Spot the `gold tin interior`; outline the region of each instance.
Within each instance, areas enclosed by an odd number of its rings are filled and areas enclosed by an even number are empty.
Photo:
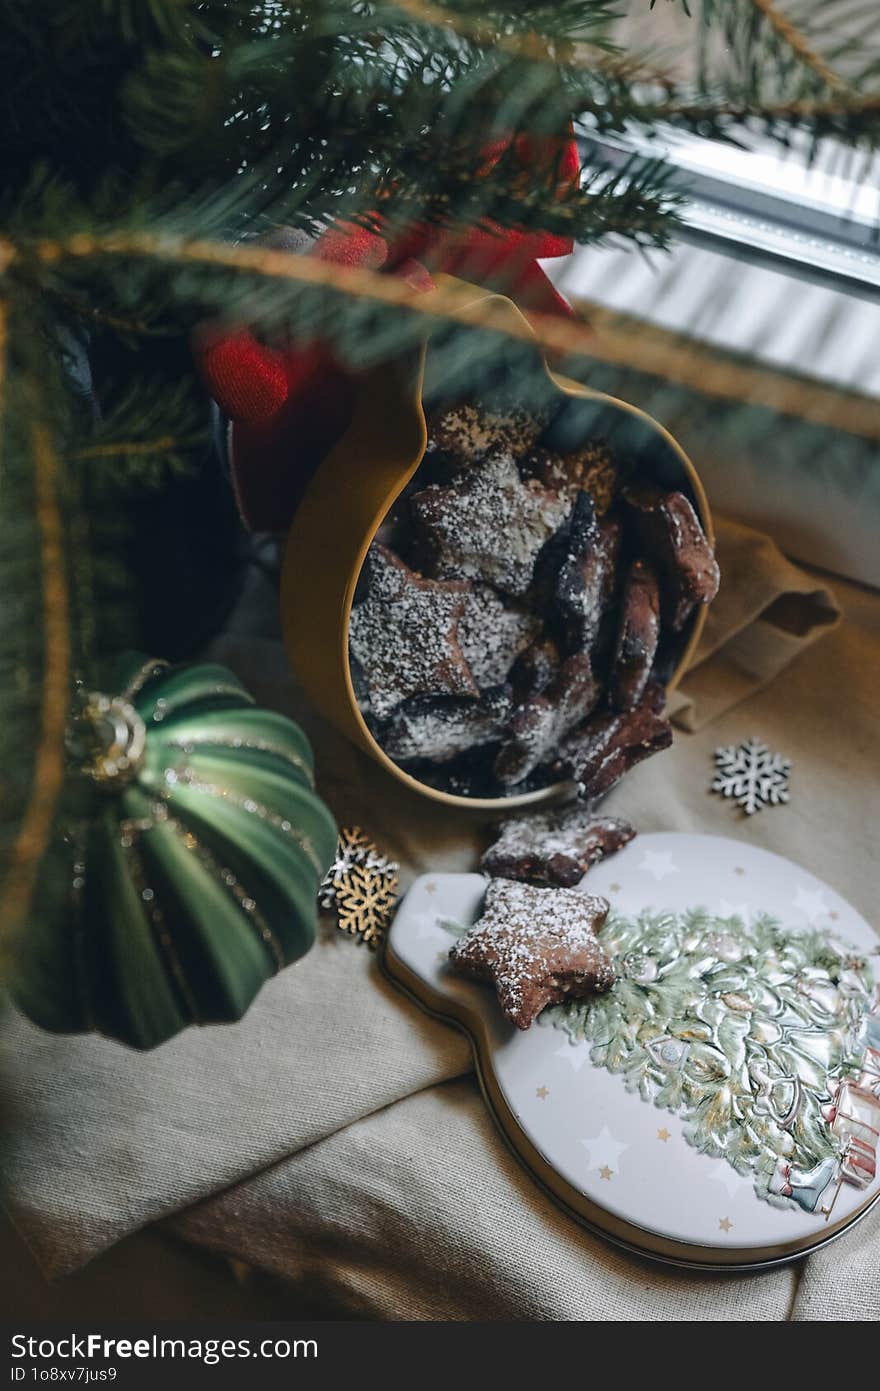
[[[500,798],[472,798],[440,790],[418,780],[388,757],[369,729],[356,701],[349,664],[348,626],[356,585],[369,547],[389,509],[421,464],[428,439],[422,401],[426,349],[362,374],[350,427],[317,470],[297,510],[286,543],[281,582],[281,612],[284,643],[298,681],[318,711],[399,781],[436,802],[474,810],[503,811],[553,800],[564,783]],[[539,365],[561,397],[574,397],[595,407],[596,428],[585,431],[584,440],[601,435],[613,445],[616,436],[625,442],[624,451],[650,457],[651,475],[668,488],[677,487],[691,496],[710,544],[714,545],[714,529],[704,489],[690,458],[667,430],[640,409],[552,372],[535,345]],[[673,689],[685,671],[698,642],[706,616],[706,607],[700,607],[666,689]],[[503,328],[506,317],[521,330],[525,318],[509,299],[474,289],[474,298],[494,301],[493,324]]]

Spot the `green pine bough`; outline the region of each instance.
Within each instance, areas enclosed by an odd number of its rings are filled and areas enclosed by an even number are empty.
[[[316,892],[336,848],[336,826],[314,789],[312,752],[300,728],[281,715],[258,708],[232,672],[210,663],[174,668],[133,655],[124,661],[106,695],[82,691],[68,737],[70,788],[48,855],[53,873],[41,875],[32,910],[13,957],[10,992],[21,1010],[44,1029],[63,1032],[96,1030],[137,1048],[151,1048],[190,1025],[238,1020],[267,979],[310,949],[316,932]]]
[[[76,676],[94,690],[100,663],[131,646],[174,653],[172,605],[164,632],[140,632],[139,599],[175,582],[166,547],[152,578],[137,517],[159,496],[180,516],[180,480],[211,478],[212,411],[191,350],[192,334],[207,321],[246,326],[276,346],[317,336],[350,368],[362,369],[407,350],[441,319],[452,325],[451,301],[413,293],[402,303],[399,282],[389,276],[314,278],[303,256],[254,257],[255,237],[280,230],[308,239],[337,221],[363,221],[379,208],[392,231],[424,223],[462,230],[484,222],[525,231],[541,229],[586,246],[614,237],[661,249],[675,230],[678,202],[660,158],[622,169],[594,168],[562,195],[553,157],[532,160],[525,179],[512,153],[515,136],[556,139],[568,130],[654,134],[671,127],[736,141],[749,126],[786,140],[795,127],[869,152],[880,143],[880,50],[877,24],[853,22],[851,1],[698,0],[659,7],[665,23],[677,15],[685,63],[650,42],[649,0],[621,7],[602,0],[195,0],[0,0],[0,462],[0,591],[4,595],[0,640],[0,968],[39,883],[42,904],[67,893],[67,861],[48,849],[58,811],[75,792],[63,775],[63,729]],[[471,324],[443,341],[449,380],[494,372],[511,346],[497,330]],[[221,584],[229,569],[217,522],[201,510],[191,523]],[[589,341],[580,333],[557,347],[573,371]],[[636,18],[629,43],[615,24],[621,9]],[[486,150],[510,144],[489,169]]]

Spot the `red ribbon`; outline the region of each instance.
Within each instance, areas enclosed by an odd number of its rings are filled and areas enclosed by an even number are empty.
[[[232,423],[231,463],[238,506],[247,525],[254,530],[286,531],[310,477],[350,423],[356,384],[320,340],[286,352],[263,345],[247,330],[217,333],[203,328],[196,348],[200,367],[211,394]],[[391,241],[377,215],[372,228],[340,223],[324,232],[308,253],[336,264],[370,268],[403,277],[418,292],[433,289],[431,271],[451,274],[509,295],[527,315],[572,315],[570,305],[559,295],[537,261],[571,253],[572,239],[540,231],[503,227],[490,222],[464,232],[418,223]],[[578,184],[579,163],[574,139],[551,141],[519,136],[512,143],[501,140],[486,150],[481,174],[494,167],[507,149],[524,175],[551,157],[558,163],[560,191]]]

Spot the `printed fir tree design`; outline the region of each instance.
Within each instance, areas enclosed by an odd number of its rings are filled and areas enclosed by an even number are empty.
[[[703,1153],[728,1160],[740,1174],[752,1176],[758,1194],[773,1203],[814,1209],[820,1195],[840,1173],[841,1142],[827,1118],[841,1084],[858,1076],[865,1049],[864,1025],[875,998],[872,972],[864,957],[822,932],[791,932],[764,915],[748,927],[737,918],[719,919],[700,909],[681,914],[642,914],[637,918],[611,917],[602,933],[603,947],[613,955],[620,979],[607,995],[549,1010],[544,1019],[591,1044],[591,1061],[621,1075],[627,1089],[684,1118],[686,1139]]]

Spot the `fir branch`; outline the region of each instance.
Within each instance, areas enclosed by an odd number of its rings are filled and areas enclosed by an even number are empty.
[[[812,46],[807,38],[797,27],[791,19],[780,11],[773,0],[750,0],[750,2],[768,24],[781,41],[787,46],[799,61],[807,67],[827,86],[833,88],[842,88],[846,86],[842,79],[824,60]]]
[[[647,55],[616,45],[611,0],[203,0],[48,0],[42,7],[0,0],[0,118],[4,155],[0,212],[0,440],[4,459],[2,571],[8,618],[0,635],[1,843],[16,846],[9,885],[15,914],[28,897],[37,846],[49,827],[58,778],[58,724],[66,715],[70,671],[91,675],[100,643],[131,644],[132,517],[147,485],[156,491],[176,469],[203,458],[209,415],[189,349],[190,333],[208,317],[289,341],[319,337],[355,367],[413,348],[430,329],[445,371],[473,374],[495,355],[540,347],[565,359],[590,356],[594,341],[585,325],[556,318],[514,321],[492,300],[444,279],[426,296],[394,276],[254,244],[254,234],[277,225],[312,234],[345,219],[367,224],[378,209],[388,230],[423,223],[452,232],[471,226],[548,230],[588,245],[618,234],[636,245],[665,245],[677,207],[660,163],[621,172],[592,171],[579,188],[560,191],[552,144],[574,123],[617,132],[634,123],[650,134],[661,121],[728,140],[756,120],[784,140],[793,126],[841,136],[848,147],[880,144],[880,51],[866,20],[857,39],[830,37],[849,0],[827,0],[805,26],[796,0],[703,0],[702,21],[709,61],[694,83],[680,80]],[[510,153],[484,172],[485,150],[524,135],[546,142],[547,154],[524,176]],[[66,637],[52,626],[67,607]]]
[[[497,16],[479,15],[472,17],[430,0],[392,0],[393,5],[415,21],[449,31],[482,47],[492,47],[519,58],[537,61],[595,67],[607,64],[617,72],[622,70],[615,65],[611,52],[615,47],[606,36],[602,43],[595,38],[590,45],[572,35],[573,24],[570,17],[560,35],[553,37],[533,29],[509,32],[500,27]],[[577,7],[577,17],[582,25],[588,21],[592,26],[607,25],[612,13],[610,7],[594,6],[590,14],[585,14],[585,5]]]
[[[68,457],[75,461],[113,458],[123,455],[129,456],[166,454],[178,451],[190,442],[171,435],[165,435],[153,440],[119,440],[111,443],[80,448],[71,452]]]
[[[537,343],[549,351],[576,357],[588,351],[591,333],[587,325],[550,315],[534,316],[531,322],[510,323],[507,308],[494,297],[476,298],[474,287],[444,278],[435,290],[427,294],[414,290],[406,281],[365,267],[335,263],[285,251],[251,245],[236,246],[201,239],[185,240],[153,232],[94,235],[79,233],[68,238],[40,242],[30,249],[36,258],[52,266],[67,259],[99,261],[102,257],[156,260],[171,267],[188,265],[230,271],[276,283],[289,282],[409,313],[418,320],[446,322],[487,331],[524,342]],[[0,257],[11,249],[0,241]],[[17,253],[13,247],[11,257],[14,262]]]
[[[35,513],[40,543],[40,563],[45,664],[42,676],[40,730],[34,757],[32,788],[11,852],[6,875],[0,890],[0,949],[8,951],[9,935],[19,927],[28,912],[39,864],[47,848],[56,809],[66,777],[64,743],[71,685],[70,611],[62,521],[58,498],[58,461],[50,433],[44,422],[36,420],[30,431],[35,497]]]

